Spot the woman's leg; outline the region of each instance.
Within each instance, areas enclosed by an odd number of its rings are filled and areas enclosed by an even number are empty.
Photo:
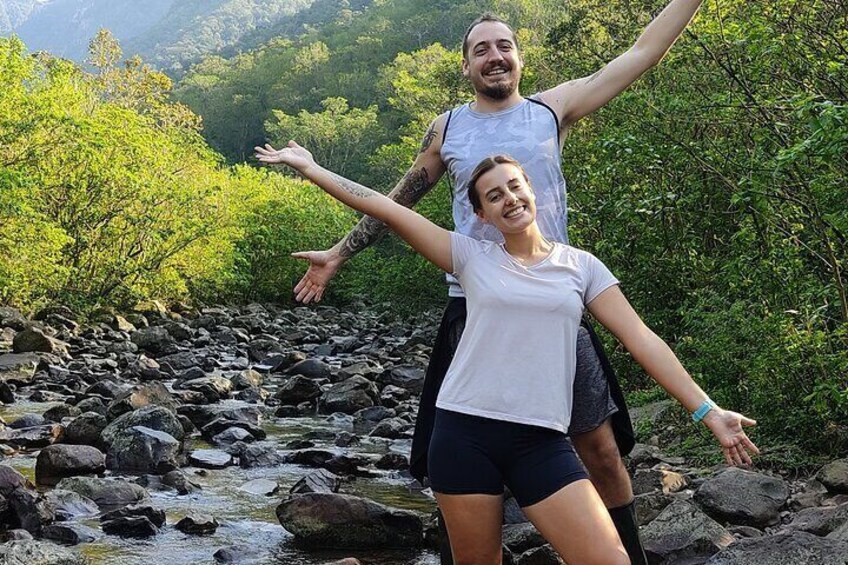
[[[437,493],[435,495],[447,528],[455,565],[500,565],[502,560],[503,495],[470,494],[450,495]]]
[[[630,561],[603,502],[589,480],[581,479],[567,485],[538,503],[522,508],[526,516],[566,562],[583,565],[629,565]]]

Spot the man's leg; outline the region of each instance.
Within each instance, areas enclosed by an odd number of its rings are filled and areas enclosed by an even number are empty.
[[[619,410],[610,393],[609,378],[615,378],[611,371],[602,351],[597,351],[598,341],[593,339],[588,330],[581,326],[578,336],[577,353],[577,367],[574,386],[574,400],[570,435],[575,449],[589,472],[591,480],[612,517],[615,526],[633,564],[637,565],[648,564],[643,550],[633,509],[634,499],[630,478],[622,461],[610,417]]]

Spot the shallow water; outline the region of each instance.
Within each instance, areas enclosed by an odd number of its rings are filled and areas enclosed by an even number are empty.
[[[95,542],[77,547],[95,563],[118,565],[214,563],[213,553],[224,546],[247,544],[253,549],[252,556],[238,563],[309,565],[317,565],[345,557],[357,557],[365,563],[378,565],[399,564],[431,565],[439,562],[435,552],[420,550],[307,550],[297,547],[291,534],[284,530],[275,517],[275,509],[290,487],[312,469],[298,465],[282,465],[278,467],[246,469],[231,467],[221,470],[204,470],[188,467],[182,469],[191,480],[201,486],[202,490],[191,495],[179,496],[172,492],[149,491],[154,505],[167,511],[167,525],[154,537],[147,540],[137,540],[102,534]],[[430,497],[406,487],[412,480],[393,471],[377,471],[378,476],[357,479],[342,485],[341,492],[364,496],[387,505],[429,513],[436,505]],[[261,425],[268,435],[267,441],[282,444],[316,430],[338,432],[339,428],[317,416],[296,419],[263,418]],[[408,441],[390,442],[386,440],[362,438],[362,445],[344,449],[333,446],[331,441],[313,440],[317,447],[354,455],[371,453],[380,454],[390,450],[408,453]],[[190,510],[213,515],[221,525],[214,534],[207,536],[185,535],[172,526]],[[0,407],[0,417],[9,422],[26,413],[43,413],[52,403],[22,402]],[[271,496],[252,494],[239,488],[247,482],[259,478],[275,480],[281,487],[279,493]],[[34,481],[35,453],[23,453],[3,460]],[[188,444],[189,450],[212,447],[200,439],[192,438]],[[99,532],[99,521],[95,518],[81,521]],[[224,401],[231,406],[245,405],[234,401]]]

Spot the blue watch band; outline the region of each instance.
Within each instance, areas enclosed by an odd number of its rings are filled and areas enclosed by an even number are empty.
[[[697,423],[701,421],[709,412],[711,410],[717,406],[712,400],[708,398],[692,413],[692,417],[693,421]]]

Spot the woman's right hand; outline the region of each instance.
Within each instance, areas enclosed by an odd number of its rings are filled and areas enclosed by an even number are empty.
[[[265,144],[264,148],[259,146],[255,147],[255,157],[261,162],[267,164],[282,164],[290,166],[302,173],[315,164],[314,158],[310,152],[293,141],[289,141],[287,147],[276,151],[270,144]]]

